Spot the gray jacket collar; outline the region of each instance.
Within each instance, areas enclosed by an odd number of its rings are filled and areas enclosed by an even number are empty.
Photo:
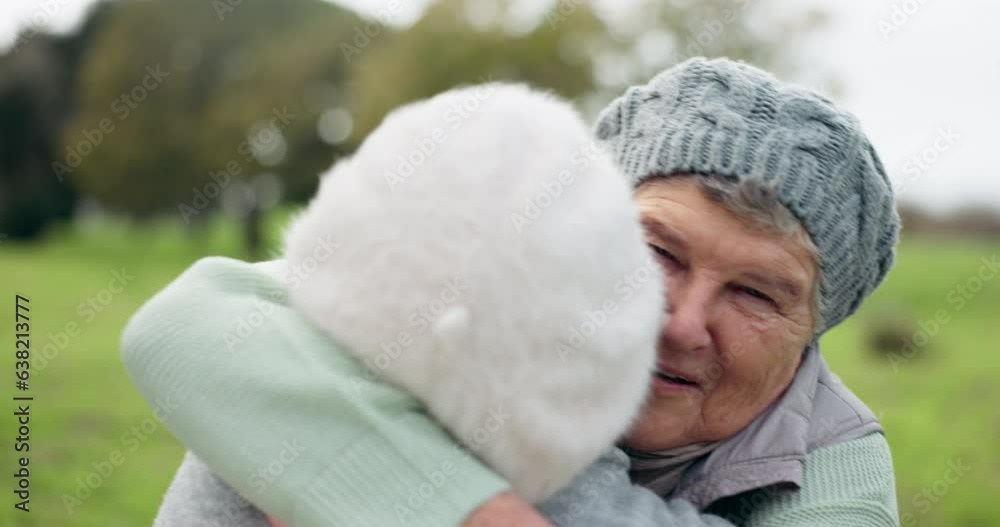
[[[875,432],[883,431],[874,415],[829,369],[819,352],[818,344],[812,344],[807,349],[794,379],[781,398],[736,435],[725,441],[709,455],[688,470],[673,493],[674,497],[684,498],[703,510],[719,500],[757,489],[776,489],[780,492],[797,490],[802,484],[804,463],[809,452],[822,447],[847,441]]]

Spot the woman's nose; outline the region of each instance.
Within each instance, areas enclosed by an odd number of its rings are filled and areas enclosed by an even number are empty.
[[[710,348],[712,340],[708,325],[711,294],[707,284],[689,283],[681,283],[677,280],[672,280],[668,287],[667,314],[664,319],[661,337],[666,345],[675,351],[693,351]]]

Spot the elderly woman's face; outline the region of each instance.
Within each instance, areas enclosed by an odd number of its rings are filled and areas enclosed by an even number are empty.
[[[793,377],[812,332],[812,292],[817,270],[809,251],[800,237],[762,232],[703,194],[693,177],[651,179],[635,192],[647,239],[665,273],[668,289],[669,316],[665,317],[658,345],[658,372],[652,380],[652,394],[636,425],[625,439],[634,449],[657,450],[730,437],[747,425],[783,392]]]

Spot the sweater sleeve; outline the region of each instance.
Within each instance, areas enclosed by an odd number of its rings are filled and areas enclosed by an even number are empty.
[[[699,512],[690,502],[679,498],[665,500],[648,489],[631,483],[628,475],[629,461],[627,455],[617,448],[612,448],[569,484],[537,507],[552,523],[560,527],[733,527],[731,523],[718,516]]]
[[[884,436],[879,432],[856,439],[819,449],[809,454],[804,465],[804,483],[797,492],[771,496],[755,505],[745,524],[749,527],[896,527],[900,526],[895,490],[894,476],[890,451]]]
[[[133,380],[164,424],[223,480],[256,505],[287,524],[302,527],[361,525],[434,527],[459,525],[477,506],[510,486],[458,446],[410,394],[368,377],[362,365],[297,315],[287,304],[283,261],[253,264],[217,257],[200,260],[143,306],[129,321],[122,336],[122,357]]]
[[[809,454],[804,465],[804,481],[801,489],[791,493],[769,493],[761,490],[741,502],[740,512],[745,518],[732,518],[737,526],[752,527],[899,527],[894,479],[890,452],[884,436],[878,433],[817,450]],[[688,502],[677,498],[664,500],[647,489],[628,483],[628,458],[620,450],[612,449],[568,486],[538,507],[558,527],[665,527],[671,526],[722,527],[734,524],[721,517],[700,512]]]
[[[212,526],[255,527],[270,527],[270,523],[260,511],[212,473],[205,464],[188,451],[165,495],[152,527],[208,527]]]

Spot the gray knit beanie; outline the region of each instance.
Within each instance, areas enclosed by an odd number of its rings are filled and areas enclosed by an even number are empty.
[[[815,338],[851,315],[883,279],[892,265],[900,225],[891,185],[879,159],[854,116],[836,107],[831,101],[811,91],[783,83],[761,70],[732,60],[695,58],[662,72],[645,85],[631,87],[602,112],[595,131],[636,186],[650,176],[689,173],[738,181],[756,180],[773,189],[779,201],[802,223],[818,250],[820,273],[820,322]]]

